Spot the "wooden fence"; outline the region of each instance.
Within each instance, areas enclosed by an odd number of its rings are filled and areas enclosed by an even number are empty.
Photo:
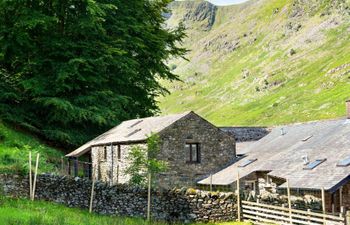
[[[62,175],[68,175],[76,177],[79,176],[79,177],[83,177],[91,179],[92,173],[92,164],[91,162],[79,161],[76,159],[62,158],[61,161],[60,169],[59,173]]]
[[[272,205],[262,204],[257,202],[241,201],[242,212],[242,216],[244,220],[252,221],[256,224],[264,224],[268,223],[273,224],[294,224],[317,225],[321,224],[328,225],[343,225],[346,223],[344,215],[342,213],[338,216],[321,213],[311,212],[310,210],[306,211],[277,206]]]

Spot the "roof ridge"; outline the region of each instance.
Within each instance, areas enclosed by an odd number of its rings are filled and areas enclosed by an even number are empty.
[[[191,113],[193,113],[193,111],[186,111],[182,113],[171,114],[163,115],[159,115],[144,117],[136,118],[128,120],[123,121],[122,123],[137,120],[147,119],[154,118],[152,119],[157,118],[162,118],[176,116],[183,116],[187,115]]]
[[[332,118],[326,119],[314,120],[302,122],[298,122],[286,124],[282,124],[273,126],[271,126],[272,129],[275,128],[290,126],[303,125],[312,124],[314,123],[329,122],[341,121],[344,120],[345,122],[346,118],[344,117],[341,117],[337,118]]]

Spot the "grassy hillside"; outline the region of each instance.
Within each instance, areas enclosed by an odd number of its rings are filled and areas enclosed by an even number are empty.
[[[0,174],[7,173],[26,173],[28,170],[28,159],[29,151],[32,151],[33,159],[32,165],[36,164],[35,163],[35,157],[36,153],[40,153],[39,172],[55,172],[57,169],[57,165],[60,165],[60,159],[64,154],[60,151],[55,149],[47,146],[32,136],[16,130],[0,122]]]
[[[24,199],[17,200],[5,198],[6,199],[0,199],[0,220],[2,225],[82,225],[80,224],[89,225],[144,225],[149,223],[141,219],[133,218],[127,218],[103,216],[94,214],[90,214],[85,210],[83,210],[68,208],[58,204],[39,201],[32,202]],[[248,223],[221,223],[216,225],[248,225]],[[155,225],[165,225],[165,223],[158,223],[154,222]],[[215,224],[209,223],[206,225],[213,225]]]
[[[187,56],[190,61],[178,60],[170,62],[173,69],[179,74],[183,82],[165,83],[172,94],[159,100],[163,114],[193,110],[218,125],[271,125],[331,118],[344,116],[345,112],[344,101],[350,97],[350,0],[323,1],[317,0],[310,1],[302,0],[253,0],[242,5],[211,8],[201,1],[187,2],[174,2],[171,6],[173,13],[168,22],[169,28],[181,21],[186,25],[188,36],[184,44],[190,51]],[[214,22],[210,19],[214,11],[215,17]]]

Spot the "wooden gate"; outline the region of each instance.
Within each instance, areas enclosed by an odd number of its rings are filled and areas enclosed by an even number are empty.
[[[246,201],[242,201],[242,211],[243,219],[246,220],[252,221],[256,224],[264,224],[268,223],[273,224],[294,224],[317,225],[323,224],[326,225],[345,225],[345,217],[341,214],[338,216],[312,212],[308,211],[299,210],[276,206]]]

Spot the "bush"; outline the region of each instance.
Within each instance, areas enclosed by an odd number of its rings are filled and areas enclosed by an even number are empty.
[[[2,163],[2,164],[6,165],[10,165],[16,162],[16,161],[10,154],[6,153],[5,154],[0,156],[0,160]]]

